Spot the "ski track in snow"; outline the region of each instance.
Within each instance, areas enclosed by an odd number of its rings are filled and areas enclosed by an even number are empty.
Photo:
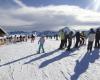
[[[45,45],[45,49],[46,53],[36,54],[38,49],[38,39],[36,39],[34,43],[29,42],[31,41],[25,42],[23,42],[14,44],[4,45],[0,46],[0,80],[99,80],[100,78],[100,61],[99,57],[100,53],[100,50],[94,50],[93,52],[89,53],[86,52],[86,45],[81,46],[79,49],[72,49],[72,51],[70,52],[65,52],[65,50],[57,50],[60,44],[60,43],[59,39],[58,41],[49,39],[46,40]]]

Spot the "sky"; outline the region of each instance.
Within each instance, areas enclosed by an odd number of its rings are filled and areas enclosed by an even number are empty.
[[[100,24],[100,0],[0,0],[0,23],[1,27],[8,31],[15,31],[19,30],[28,31],[32,31],[37,30],[37,31],[54,30],[58,30],[64,27],[70,27],[76,29],[90,29],[92,27],[94,28],[99,26]]]

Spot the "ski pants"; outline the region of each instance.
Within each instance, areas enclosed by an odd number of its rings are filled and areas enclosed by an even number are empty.
[[[96,38],[95,43],[95,48],[100,48],[100,40],[97,40]]]
[[[75,47],[79,47],[80,40],[78,39],[76,39],[76,42]]]
[[[68,42],[68,46],[67,48],[69,51],[72,44],[72,40],[70,40]]]
[[[93,41],[88,41],[88,45],[87,50],[88,50],[92,51]]]
[[[41,48],[43,53],[45,52],[44,49],[43,44],[40,44],[39,47],[39,51],[38,51],[40,54]]]
[[[65,40],[61,40],[60,48],[61,50],[64,46],[64,44]]]

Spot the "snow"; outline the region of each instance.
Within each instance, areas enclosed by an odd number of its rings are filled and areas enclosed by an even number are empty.
[[[73,50],[69,52],[64,50],[57,50],[60,44],[60,40],[56,41],[58,40],[51,39],[47,39],[45,43],[45,49],[46,53],[37,54],[38,46],[38,38],[37,38],[34,43],[31,43],[30,39],[28,42],[22,42],[13,44],[5,45],[1,45],[0,48],[0,80],[99,80],[100,78],[100,60],[99,58],[100,50],[97,49],[90,53],[87,53],[86,49],[86,45],[84,45],[77,49],[71,49]]]

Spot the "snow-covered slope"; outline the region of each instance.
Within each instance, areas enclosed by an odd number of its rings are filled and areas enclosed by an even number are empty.
[[[57,50],[59,46],[60,42],[58,39],[58,41],[49,39],[46,40],[45,47],[45,53],[37,54],[36,55],[38,48],[38,39],[36,39],[34,43],[29,42],[31,41],[19,43],[14,44],[4,45],[0,46],[0,80],[99,80],[100,78],[100,61],[99,57],[100,51],[97,49],[90,53],[87,53],[86,51],[86,47],[85,45],[81,47],[78,49],[72,49],[72,51],[71,52],[67,52],[64,50]]]

